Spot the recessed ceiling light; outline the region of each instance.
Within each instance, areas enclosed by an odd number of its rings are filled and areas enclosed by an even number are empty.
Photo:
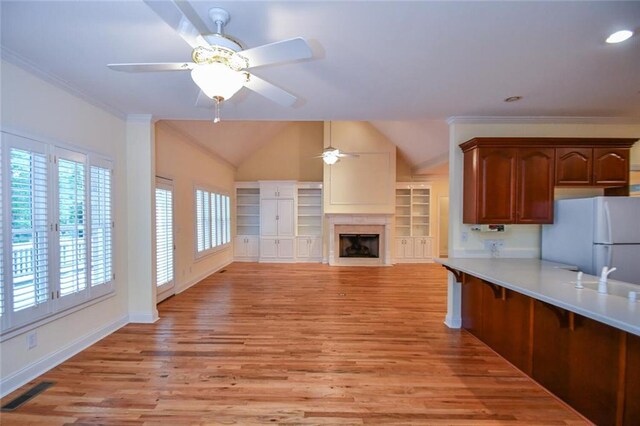
[[[504,102],[514,102],[518,101],[522,99],[522,96],[512,96],[510,97],[506,98],[505,97]]]
[[[622,42],[630,38],[633,34],[633,32],[628,30],[622,30],[614,33],[609,36],[606,40],[606,42],[611,44],[618,43]]]

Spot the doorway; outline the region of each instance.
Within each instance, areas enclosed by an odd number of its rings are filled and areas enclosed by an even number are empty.
[[[173,207],[173,181],[166,178],[156,177],[155,201],[156,245],[156,269],[157,303],[175,294],[175,275],[174,258],[175,244],[174,240]]]

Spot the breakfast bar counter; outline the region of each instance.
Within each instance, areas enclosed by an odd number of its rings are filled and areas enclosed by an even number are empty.
[[[495,258],[452,258],[434,260],[451,270],[462,272],[533,298],[625,331],[640,336],[640,300],[632,302],[622,295],[600,294],[593,288],[575,289],[576,275],[571,266],[535,259]],[[634,287],[640,292],[640,285],[635,286],[609,279],[609,286],[617,289],[623,286]],[[596,283],[599,277],[584,274],[582,280],[587,284]]]
[[[435,259],[449,270],[448,311],[445,323],[452,328],[461,327],[481,340],[496,352],[593,422],[599,425],[633,425],[640,417],[640,302],[630,300],[626,295],[640,286],[610,280],[608,284],[609,295],[597,292],[597,277],[585,275],[581,278],[586,288],[575,288],[577,273],[569,266],[533,259],[481,258]]]

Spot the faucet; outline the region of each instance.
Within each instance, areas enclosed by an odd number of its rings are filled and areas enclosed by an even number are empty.
[[[602,270],[598,285],[598,293],[605,294],[607,294],[607,281],[608,275],[618,269],[614,267],[610,269],[606,266],[601,269]]]

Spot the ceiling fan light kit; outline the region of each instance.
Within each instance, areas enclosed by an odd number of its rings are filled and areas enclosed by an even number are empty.
[[[186,1],[174,0],[171,4],[175,7],[167,9],[164,3],[151,0],[145,0],[146,4],[168,24],[193,48],[192,55],[193,63],[113,64],[108,65],[112,70],[130,72],[180,71],[191,70],[191,78],[207,97],[215,101],[215,115],[214,122],[219,122],[220,103],[230,98],[242,88],[246,87],[283,106],[292,106],[297,98],[286,91],[252,74],[248,70],[254,67],[311,58],[313,54],[306,41],[299,37],[244,50],[240,43],[223,33],[224,26],[230,21],[230,15],[226,10],[219,8],[209,9],[209,16],[216,26],[216,34],[201,34],[194,23],[204,30],[205,25]],[[176,23],[176,14],[181,18]]]

